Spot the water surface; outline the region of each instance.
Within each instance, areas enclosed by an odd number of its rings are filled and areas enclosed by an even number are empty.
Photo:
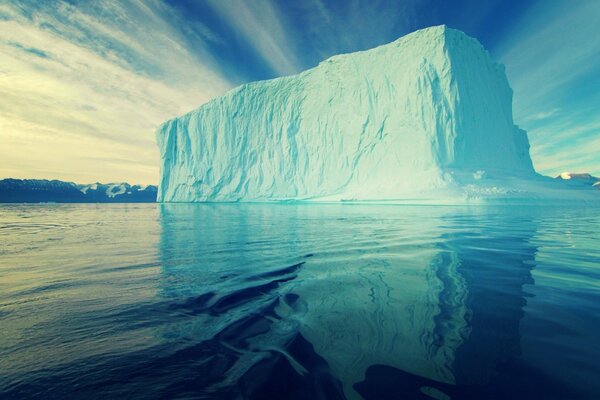
[[[596,210],[541,207],[428,207],[351,205],[256,204],[90,205],[0,205],[0,398],[195,398],[314,399],[318,398],[413,399],[593,399],[600,393],[600,268],[600,214]]]

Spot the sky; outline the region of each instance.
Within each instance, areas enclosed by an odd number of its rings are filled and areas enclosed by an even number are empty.
[[[58,179],[82,183],[127,181],[131,183],[157,184],[159,171],[155,129],[164,121],[191,110],[242,83],[293,74],[312,67],[332,55],[367,49],[392,41],[412,31],[434,25],[446,24],[479,39],[497,61],[504,63],[514,94],[514,114],[516,123],[529,132],[532,159],[538,172],[552,176],[564,171],[587,172],[600,176],[600,33],[600,1],[596,0],[279,0],[132,0],[58,1],[0,0],[0,177]]]

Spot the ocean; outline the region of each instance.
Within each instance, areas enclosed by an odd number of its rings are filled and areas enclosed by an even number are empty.
[[[286,203],[258,204],[70,204],[0,205],[0,399],[241,399],[594,399],[600,391],[600,215],[597,208],[525,206],[430,206]]]

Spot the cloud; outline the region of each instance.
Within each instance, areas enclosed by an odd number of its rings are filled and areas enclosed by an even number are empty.
[[[508,77],[514,90],[515,121],[528,130],[532,147],[531,152],[536,166],[541,172],[553,175],[563,170],[582,171],[600,174],[600,154],[597,139],[600,135],[600,77],[597,73],[600,69],[600,36],[597,32],[597,27],[600,22],[600,2],[579,0],[567,2],[551,0],[537,3],[516,24],[500,46],[498,52],[502,61],[506,64]]]
[[[264,59],[277,75],[289,75],[300,71],[302,67],[295,54],[293,43],[288,38],[282,21],[283,17],[280,13],[275,2],[266,0],[251,2],[241,1],[235,2],[219,0],[209,0],[208,3],[215,12]]]
[[[294,36],[303,50],[317,55],[318,61],[336,54],[363,50],[387,43],[415,29],[417,25],[417,9],[428,4],[429,0],[408,0],[400,2],[393,2],[385,0],[350,0],[339,2],[328,2],[320,0],[307,0],[300,2],[295,2],[289,11],[301,22]]]
[[[8,45],[16,48],[17,49],[24,51],[42,58],[50,58],[50,56],[45,52],[36,48],[26,47],[18,43],[12,42],[7,42]]]
[[[59,177],[63,179],[113,181],[123,179],[144,183],[156,182],[158,174],[158,157],[154,142],[154,131],[161,122],[191,109],[225,91],[231,85],[220,74],[215,62],[206,48],[206,42],[218,40],[218,36],[197,23],[184,34],[176,27],[183,21],[177,13],[159,1],[136,1],[122,2],[102,1],[83,3],[76,7],[64,2],[29,2],[21,1],[0,5],[0,161],[0,176],[29,177]],[[113,160],[110,164],[102,161],[109,158]]]
[[[535,114],[528,118],[531,120],[536,121],[544,120],[556,114],[561,109],[557,108],[552,109],[547,111],[543,111]]]
[[[366,49],[389,42],[414,29],[418,6],[430,1],[408,0],[401,2],[392,2],[385,0],[352,0],[337,2],[318,0],[292,1],[287,2],[271,0],[250,1],[208,0],[206,3],[235,37],[250,48],[271,70],[274,76],[289,75],[314,66],[324,59],[336,54]]]

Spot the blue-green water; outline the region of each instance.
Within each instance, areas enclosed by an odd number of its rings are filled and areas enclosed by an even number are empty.
[[[107,205],[0,205],[0,398],[83,398],[197,398],[314,399],[318,398],[415,399],[594,399],[600,395],[600,210],[541,207],[426,207],[358,205],[227,204],[221,205]]]

